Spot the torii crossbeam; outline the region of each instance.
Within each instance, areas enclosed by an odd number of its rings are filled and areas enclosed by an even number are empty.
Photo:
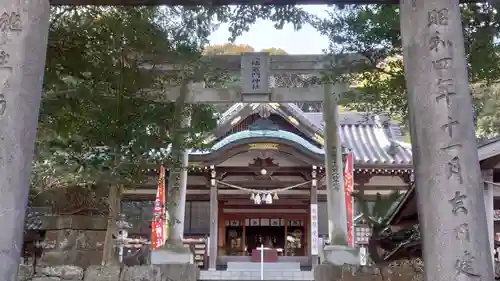
[[[227,88],[206,88],[200,83],[190,84],[187,103],[230,103],[239,102],[260,103],[275,102],[279,103],[296,102],[320,102],[324,100],[324,86],[320,85],[308,87],[273,87],[273,75],[286,74],[310,74],[320,76],[322,71],[327,70],[330,66],[332,59],[324,55],[273,55],[264,52],[246,53],[242,55],[221,55],[204,57],[203,60],[212,67],[240,76],[240,85]],[[154,94],[155,97],[174,102],[180,94],[180,87],[173,87]],[[156,61],[154,70],[165,72],[176,72],[178,68],[175,63],[160,62]],[[365,60],[359,55],[353,55],[336,58],[338,64],[353,64]],[[330,88],[332,92],[340,95],[350,90],[350,86],[342,82]],[[150,68],[147,64],[144,68]]]

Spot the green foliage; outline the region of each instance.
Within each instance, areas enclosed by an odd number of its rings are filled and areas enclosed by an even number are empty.
[[[61,173],[78,174],[78,181],[86,181],[101,185],[139,183],[145,176],[144,169],[165,160],[165,149],[173,136],[170,130],[174,104],[156,101],[146,89],[161,92],[165,86],[175,85],[178,79],[157,72],[154,65],[150,70],[143,67],[148,62],[145,55],[158,57],[173,53],[188,62],[199,57],[200,39],[191,35],[197,30],[186,32],[187,27],[171,18],[172,11],[165,12],[157,8],[111,8],[92,7],[86,8],[53,9],[50,31],[45,83],[45,92],[41,106],[38,150],[44,151],[39,160],[59,168],[64,168]],[[216,124],[211,107],[206,105],[193,106],[194,122],[188,133],[195,135],[212,130]]]
[[[311,16],[300,7],[293,5],[243,5],[225,9],[230,9],[231,13],[223,19],[230,24],[229,30],[231,33],[229,40],[234,42],[234,40],[245,32],[249,30],[250,26],[260,19],[263,20],[270,20],[275,23],[275,29],[282,29],[286,23],[291,23],[297,31]]]
[[[359,5],[346,7],[340,10],[336,9],[331,10],[327,19],[313,19],[313,25],[323,34],[330,38],[330,52],[334,54],[361,53],[362,59],[356,63],[342,68],[333,69],[336,75],[360,87],[358,91],[349,93],[342,98],[341,103],[351,109],[376,113],[385,113],[406,125],[408,124],[408,106],[406,96],[404,75],[402,61],[402,51],[399,18],[399,7],[395,5]],[[496,116],[489,114],[491,108],[483,112],[483,106],[491,97],[489,87],[497,83],[500,72],[500,57],[499,46],[494,39],[498,36],[500,28],[500,15],[487,4],[462,4],[462,19],[464,34],[466,55],[469,65],[468,73],[471,84],[482,83],[483,91],[474,91],[479,87],[473,87],[474,109],[477,114],[478,134],[494,135],[500,133]]]

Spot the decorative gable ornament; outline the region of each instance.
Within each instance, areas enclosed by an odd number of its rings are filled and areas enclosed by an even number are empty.
[[[259,130],[268,130],[277,131],[279,130],[279,126],[272,121],[268,119],[258,119],[253,123],[248,126],[248,130],[254,131]]]

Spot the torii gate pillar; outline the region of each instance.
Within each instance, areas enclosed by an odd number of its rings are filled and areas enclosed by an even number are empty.
[[[346,206],[345,199],[343,173],[342,149],[339,132],[340,124],[338,113],[338,98],[341,93],[334,93],[333,88],[329,85],[325,85],[323,107],[323,113],[325,125],[324,133],[325,145],[324,143],[325,155],[326,185],[327,193],[328,226],[329,244],[324,247],[323,254],[326,262],[336,265],[341,266],[345,264],[359,264],[359,252],[357,248],[349,247],[348,242]]]
[[[23,233],[25,213],[29,189],[31,168],[41,95],[47,43],[50,7],[49,0],[0,0],[0,195],[0,219],[2,226],[0,233],[0,280],[11,281],[17,281],[17,274],[23,243]]]
[[[425,265],[425,280],[493,280],[493,273],[484,203],[473,120],[472,103],[469,90],[460,12],[459,0],[401,0],[400,13],[404,55],[405,73],[408,91],[412,146],[417,188],[420,226],[423,242],[423,253]]]

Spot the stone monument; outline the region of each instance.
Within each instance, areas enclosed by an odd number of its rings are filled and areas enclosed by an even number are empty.
[[[459,0],[402,0],[400,8],[400,15],[403,44],[405,72],[409,100],[411,133],[420,225],[423,236],[423,253],[425,265],[425,280],[493,280],[493,273],[483,194],[473,119],[472,102],[469,90],[460,12]]]
[[[48,0],[32,0],[28,1],[12,0],[1,0],[0,6],[0,153],[0,217],[3,229],[0,233],[0,280],[11,281],[17,280],[17,273],[23,241],[23,228],[31,174],[31,168],[41,95],[46,53],[50,9]]]

